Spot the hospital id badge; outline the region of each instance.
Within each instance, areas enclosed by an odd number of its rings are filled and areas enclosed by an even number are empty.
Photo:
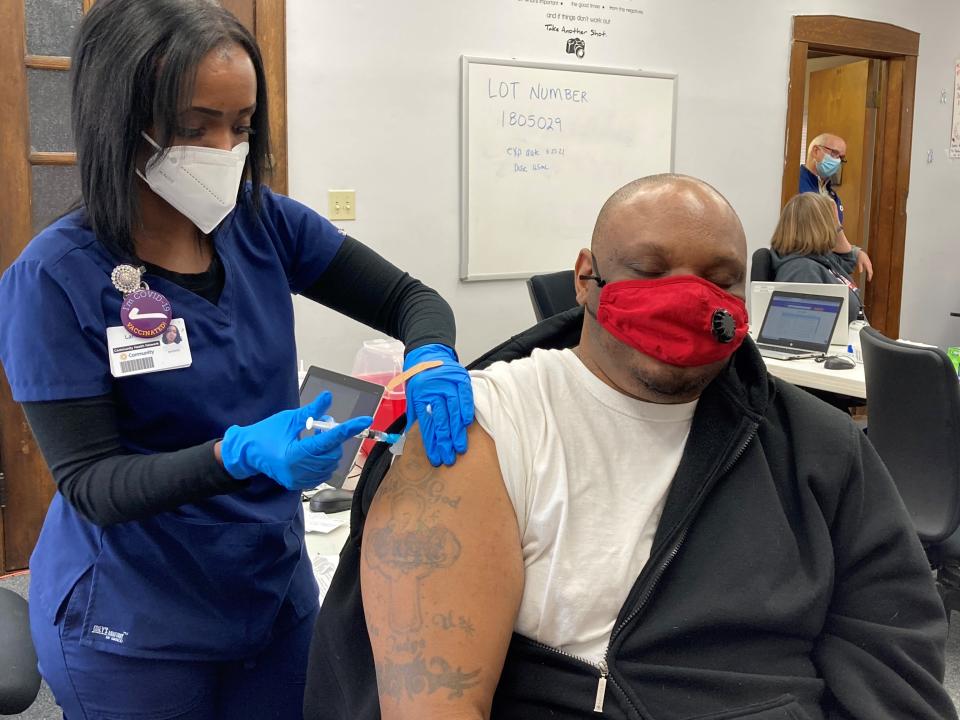
[[[143,338],[132,335],[122,326],[107,327],[107,341],[111,374],[117,378],[189,367],[193,363],[184,320],[180,318],[173,318],[162,334],[152,338]]]

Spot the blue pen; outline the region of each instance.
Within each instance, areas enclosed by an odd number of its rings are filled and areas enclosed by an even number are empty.
[[[402,435],[398,433],[389,433],[379,430],[368,428],[355,435],[354,437],[374,440],[378,442],[384,442],[389,444],[393,444],[399,441]],[[324,431],[332,429],[341,424],[334,421],[316,420],[312,417],[308,417],[305,426],[305,430],[317,430]]]

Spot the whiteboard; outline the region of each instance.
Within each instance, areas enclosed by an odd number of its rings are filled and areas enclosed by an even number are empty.
[[[677,76],[618,69],[528,63],[463,56],[461,94],[461,279],[468,280],[527,278],[535,274],[572,268],[580,248],[589,246],[595,219],[604,201],[618,188],[637,178],[673,170]]]

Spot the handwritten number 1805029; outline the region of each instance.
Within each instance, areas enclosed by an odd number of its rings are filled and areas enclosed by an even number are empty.
[[[561,117],[547,117],[534,114],[523,114],[515,112],[511,112],[501,111],[501,127],[527,127],[540,130],[562,132],[562,127]]]

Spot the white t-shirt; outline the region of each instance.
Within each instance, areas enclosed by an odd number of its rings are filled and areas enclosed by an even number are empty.
[[[503,479],[518,519],[525,570],[525,586],[515,630],[524,636],[595,663],[603,659],[616,617],[649,555],[663,506],[689,432],[697,401],[672,406],[648,403],[623,395],[599,380],[571,350],[535,350],[530,357],[472,372],[477,420],[495,441]]]

